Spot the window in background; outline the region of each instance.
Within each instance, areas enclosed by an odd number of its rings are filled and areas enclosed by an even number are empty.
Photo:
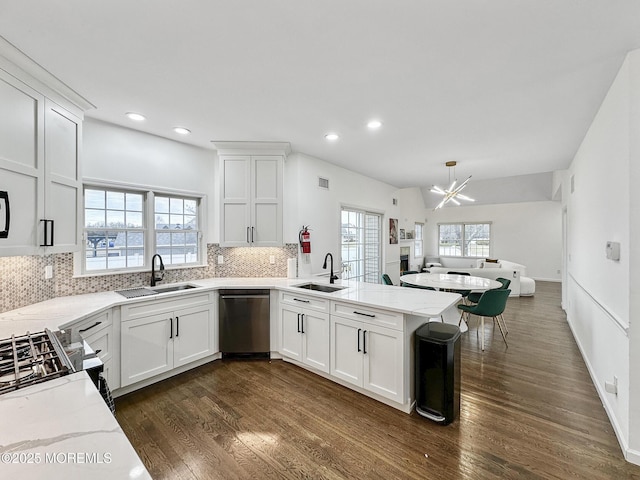
[[[486,257],[490,257],[491,223],[459,223],[457,224],[439,224],[439,255],[444,256],[457,256]]]
[[[423,232],[424,224],[420,223],[415,223],[414,252],[414,257],[423,257]]]
[[[343,208],[341,212],[341,247],[342,279],[374,283],[380,283],[381,279],[382,253],[382,215],[353,209]]]
[[[116,270],[144,266],[144,236],[145,232],[144,223],[144,194],[137,192],[112,190],[93,188],[85,188],[84,193],[85,214],[84,219],[85,255],[85,271]]]
[[[171,196],[156,195],[155,199],[154,216],[156,252],[162,256],[165,264],[190,264],[199,262],[199,243],[200,233],[198,223],[198,199]]]

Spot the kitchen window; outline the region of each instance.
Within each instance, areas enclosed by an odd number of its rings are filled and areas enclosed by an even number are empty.
[[[439,256],[445,256],[490,257],[491,243],[491,223],[456,223],[454,224],[439,224]]]
[[[170,195],[145,191],[85,186],[84,193],[84,239],[85,249],[82,273],[97,273],[128,270],[141,270],[147,267],[146,257],[156,252],[162,255],[165,264],[174,266],[200,264],[199,198]],[[154,219],[151,231],[148,227],[148,218]]]
[[[84,199],[85,271],[90,272],[104,270],[124,269],[144,266],[144,209],[145,197],[144,193],[101,189],[86,188],[84,192]]]
[[[196,199],[171,196],[156,195],[154,212],[155,234],[156,251],[163,257],[165,264],[190,264],[197,263],[199,258],[199,234],[197,217],[198,203]]]
[[[380,283],[382,260],[382,215],[376,213],[342,207],[341,213],[341,249],[342,279],[374,283]]]

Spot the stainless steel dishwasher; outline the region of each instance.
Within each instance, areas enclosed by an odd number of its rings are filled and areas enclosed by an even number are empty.
[[[269,290],[257,289],[227,289],[219,291],[219,345],[223,358],[270,358],[270,299]]]

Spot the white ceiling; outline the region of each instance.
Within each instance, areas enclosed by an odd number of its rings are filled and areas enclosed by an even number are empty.
[[[209,148],[212,140],[289,141],[294,149],[400,187],[442,185],[448,182],[447,160],[458,160],[457,176],[482,180],[542,173],[567,168],[628,50],[640,47],[640,2],[636,0],[267,0],[106,0],[0,0],[0,34],[96,106],[87,116],[176,139],[171,127],[178,125],[192,129],[192,136],[177,139]],[[123,116],[128,110],[146,114],[147,122],[137,125]],[[381,130],[369,132],[364,124],[373,116],[385,122]],[[323,135],[332,130],[342,135],[339,141],[329,144]]]

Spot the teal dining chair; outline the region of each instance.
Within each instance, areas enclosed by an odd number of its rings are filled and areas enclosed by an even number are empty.
[[[464,314],[480,316],[481,331],[480,329],[481,341],[481,348],[484,352],[484,318],[488,317],[492,318],[499,328],[505,343],[508,347],[505,331],[503,327],[504,320],[503,315],[509,295],[512,290],[506,289],[495,289],[485,291],[481,296],[477,304],[471,305],[459,304],[458,307],[462,312],[459,322],[459,327],[464,319]]]
[[[477,302],[478,304],[479,299],[484,292],[476,292],[472,291],[467,297],[468,302],[476,304]],[[496,281],[500,282],[501,286],[495,288],[500,288],[505,289],[509,288],[511,281],[511,280],[505,278],[499,277],[500,278],[496,278]]]
[[[393,285],[393,283],[388,274],[384,273],[386,274],[382,274],[382,280],[385,285]]]

